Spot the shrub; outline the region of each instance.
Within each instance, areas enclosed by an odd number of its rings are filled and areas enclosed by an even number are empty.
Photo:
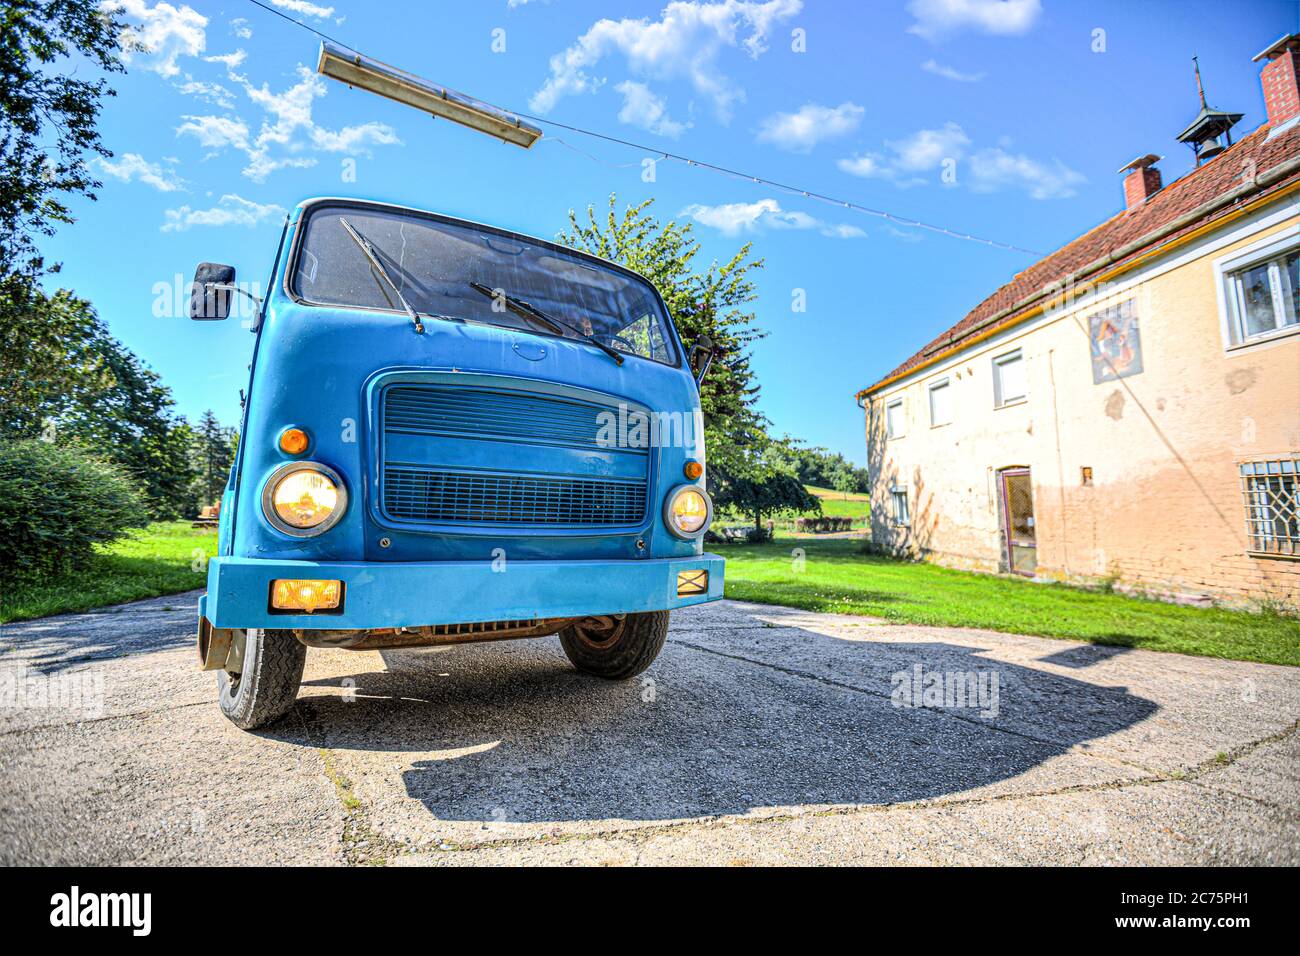
[[[118,466],[99,460],[77,446],[61,446],[38,440],[0,442],[0,580],[39,577],[81,565],[91,556],[94,545],[114,541],[128,528],[144,526],[148,518],[141,494]]]
[[[841,516],[819,516],[815,517],[801,517],[795,520],[795,530],[799,532],[824,533],[846,532],[852,530],[852,518]]]

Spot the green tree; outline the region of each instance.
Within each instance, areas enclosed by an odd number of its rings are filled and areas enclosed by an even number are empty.
[[[802,481],[806,484],[821,488],[830,488],[850,492],[866,492],[869,488],[869,473],[866,469],[855,466],[840,453],[833,453],[824,448],[807,446],[788,436],[781,441],[789,446],[788,460]],[[836,477],[842,474],[849,477]]]
[[[105,77],[83,78],[85,60],[107,73],[121,72],[122,22],[114,11],[96,0],[8,0],[0,10],[0,170],[0,268],[6,273],[37,274],[44,266],[35,244],[36,235],[52,235],[57,224],[73,222],[65,197],[76,194],[92,199],[99,185],[86,162],[87,153],[112,156],[102,144],[96,127],[102,98],[115,95]]]
[[[785,514],[821,513],[821,501],[808,491],[786,459],[786,450],[780,442],[770,440],[748,446],[743,453],[744,461],[710,475],[710,489],[716,507],[752,516],[757,534],[761,539],[766,533],[763,524],[764,518]]]
[[[49,438],[48,430],[77,392],[100,387],[104,379],[101,363],[91,345],[102,329],[89,304],[63,289],[50,296],[24,277],[10,275],[1,280],[6,294],[0,296],[0,438],[17,439],[42,436]]]
[[[175,412],[170,390],[128,349],[112,335],[89,303],[62,289],[49,296],[34,286],[28,286],[17,315],[0,306],[13,320],[0,324],[0,438],[19,439],[40,437],[50,441],[81,444],[95,455],[115,462],[139,487],[151,515],[160,519],[177,517],[192,511],[189,426]]]
[[[237,443],[237,437],[232,429],[222,426],[212,410],[205,410],[193,432],[192,451],[198,498],[200,506],[218,503],[234,460]]]
[[[751,244],[745,243],[726,263],[711,262],[706,268],[699,263],[700,245],[688,223],[661,222],[648,213],[652,199],[618,212],[616,197],[611,195],[604,216],[598,216],[594,207],[588,207],[584,223],[573,209],[569,213],[569,230],[559,233],[557,242],[622,264],[650,279],[666,302],[682,339],[689,345],[704,333],[715,343],[715,361],[700,390],[710,474],[732,473],[747,466],[752,457],[746,449],[763,445],[767,423],[755,407],[760,391],[750,364],[749,346],[764,334],[755,326],[756,315],[746,308],[757,296],[750,272],[762,267],[762,261],[751,258]]]
[[[834,470],[831,475],[831,486],[847,500],[849,494],[857,491],[858,481],[852,470],[840,467]]]

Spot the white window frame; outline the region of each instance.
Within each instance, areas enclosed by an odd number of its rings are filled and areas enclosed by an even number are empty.
[[[1247,530],[1247,553],[1254,557],[1300,559],[1300,455],[1291,455],[1278,459],[1248,460],[1239,463]]]
[[[1014,406],[1028,401],[1028,373],[1027,365],[1023,365],[1025,381],[1024,394],[1007,398],[1002,395],[1002,367],[1013,361],[1026,362],[1022,348],[1016,348],[992,357],[992,373],[994,393],[994,409]]]
[[[1239,278],[1241,273],[1266,262],[1271,262],[1270,285],[1272,289],[1275,321],[1286,314],[1289,278],[1281,267],[1281,261],[1289,254],[1300,250],[1300,236],[1291,230],[1283,234],[1268,237],[1214,263],[1216,287],[1225,350],[1243,348],[1291,335],[1300,334],[1300,322],[1275,326],[1272,330],[1250,335],[1246,335],[1243,295]]]
[[[887,439],[893,439],[903,437],[906,433],[905,405],[902,397],[887,400],[884,407],[885,429]],[[899,417],[900,425],[902,430],[895,433],[891,429],[890,410],[897,406],[900,410]]]
[[[949,410],[949,418],[945,421],[935,421],[935,414],[934,398],[936,390],[951,388],[951,381],[947,376],[929,384],[927,391],[929,408],[930,424],[931,428],[944,426],[952,423],[955,418],[952,393],[948,392]]]
[[[890,494],[890,520],[896,525],[903,527],[910,527],[910,504],[906,486],[891,485],[889,490]],[[899,517],[899,503],[901,497],[903,517]]]

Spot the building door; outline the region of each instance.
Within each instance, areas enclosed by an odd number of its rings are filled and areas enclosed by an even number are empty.
[[[1007,566],[1012,572],[1032,577],[1036,570],[1036,534],[1030,469],[1005,469],[1001,474],[1002,501],[1007,554]]]

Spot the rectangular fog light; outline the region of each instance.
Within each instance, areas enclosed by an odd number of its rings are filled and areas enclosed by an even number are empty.
[[[317,611],[340,610],[343,590],[342,582],[337,580],[287,579],[275,579],[271,585],[271,609],[278,611],[294,611],[310,613]]]
[[[689,570],[679,572],[677,578],[677,596],[690,596],[708,593],[708,570]]]

